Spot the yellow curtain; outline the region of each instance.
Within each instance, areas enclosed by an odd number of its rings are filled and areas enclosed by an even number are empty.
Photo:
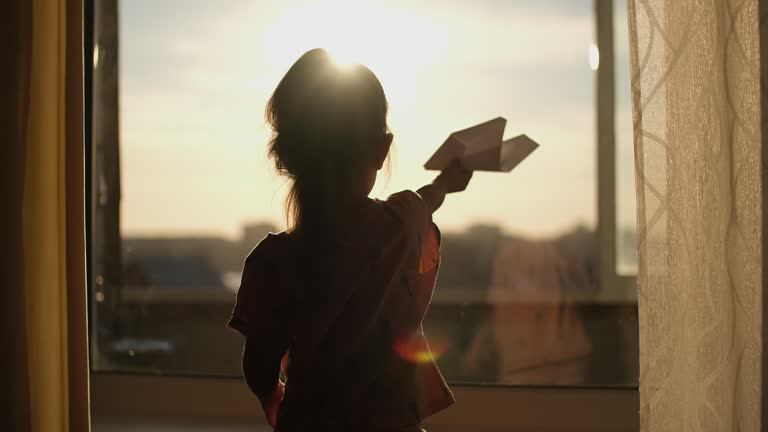
[[[5,331],[13,356],[8,362],[15,374],[8,379],[13,385],[3,389],[3,396],[10,398],[13,409],[1,421],[6,430],[31,431],[85,431],[89,429],[84,216],[82,2],[78,0],[14,0],[3,6],[2,25],[17,30],[19,34],[3,41],[15,68],[5,76],[3,111],[11,116],[8,126],[13,130],[6,142],[13,149],[3,163],[8,171],[8,187],[7,228],[18,234],[9,239],[10,253],[16,255],[15,265],[6,269],[2,312],[5,316],[4,327],[13,325],[12,331]]]
[[[4,344],[0,359],[0,430],[28,430],[29,408],[26,341],[25,314],[20,306],[24,304],[23,285],[23,255],[21,230],[24,165],[26,151],[26,118],[28,102],[29,62],[30,55],[29,42],[31,38],[31,9],[20,1],[3,5],[0,17],[0,55],[7,63],[0,70],[0,83],[3,87],[3,95],[0,99],[0,181],[2,205],[0,209],[0,238],[4,253],[0,262],[0,343]]]
[[[761,131],[761,115],[766,119],[766,60],[760,52],[768,27],[768,21],[758,8],[766,9],[765,0],[629,0],[633,105],[638,203],[638,301],[640,324],[640,392],[641,430],[648,431],[766,431],[765,343],[766,339],[765,236],[766,161],[768,138]]]

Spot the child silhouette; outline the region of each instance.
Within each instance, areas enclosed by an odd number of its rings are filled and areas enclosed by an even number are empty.
[[[431,218],[448,193],[464,191],[473,173],[454,163],[431,183],[415,191],[398,192],[384,201],[368,198],[378,174],[387,160],[393,137],[387,126],[387,102],[381,83],[365,66],[338,67],[323,49],[314,49],[301,56],[281,80],[268,103],[265,113],[273,131],[267,150],[279,173],[289,178],[290,186],[286,204],[290,225],[287,231],[265,237],[246,258],[240,287],[229,326],[246,336],[242,364],[246,383],[260,401],[270,425],[282,432],[315,430],[354,431],[419,431],[422,419],[450,405],[454,399],[432,358],[420,325],[431,300],[439,264],[440,233]]]

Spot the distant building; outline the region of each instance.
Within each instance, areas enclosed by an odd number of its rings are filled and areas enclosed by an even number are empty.
[[[124,271],[124,277],[126,285],[133,286],[150,287],[154,289],[189,289],[216,290],[225,288],[223,283],[221,274],[214,268],[206,257],[200,256],[179,256],[156,255],[152,256],[133,256],[126,264]]]

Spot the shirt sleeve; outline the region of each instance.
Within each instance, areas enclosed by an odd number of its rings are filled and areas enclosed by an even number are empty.
[[[403,289],[393,291],[390,300],[394,317],[392,321],[394,333],[400,336],[406,336],[418,329],[431,301],[440,261],[440,232],[433,222],[431,213],[419,195],[411,191],[405,191],[392,195],[385,203],[402,222],[407,248],[404,252],[407,257],[400,276],[399,282]]]
[[[428,273],[435,269],[439,266],[440,258],[439,254],[441,238],[440,231],[433,221],[431,213],[422,199],[418,194],[410,190],[406,190],[392,195],[384,202],[402,222],[406,230],[407,235],[416,241],[419,252],[418,269],[419,273]]]
[[[243,372],[248,386],[263,403],[271,397],[279,378],[281,359],[288,350],[290,335],[287,327],[284,304],[280,299],[280,283],[266,258],[254,250],[245,261],[241,284],[237,294],[236,302],[228,326],[246,336],[246,344],[243,360]]]
[[[263,337],[267,334],[275,334],[280,332],[281,324],[281,306],[279,296],[279,283],[266,258],[255,249],[245,260],[240,284],[228,326],[247,337],[252,335]]]

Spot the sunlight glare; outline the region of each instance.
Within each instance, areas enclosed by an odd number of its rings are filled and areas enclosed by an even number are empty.
[[[99,54],[99,46],[97,42],[95,45],[94,43],[93,54],[93,67],[94,69],[98,67],[99,59],[100,59]]]
[[[590,68],[595,72],[599,67],[600,58],[599,53],[598,47],[593,43],[589,47],[589,62]]]
[[[357,63],[354,58],[347,55],[341,54],[338,53],[329,49],[326,49],[336,67],[343,69],[347,69]]]
[[[401,104],[406,104],[418,83],[442,51],[445,32],[425,14],[420,14],[412,8],[407,9],[382,2],[357,2],[345,0],[336,0],[319,4],[303,4],[286,10],[273,24],[266,37],[268,61],[271,65],[285,70],[302,54],[311,49],[321,47],[327,49],[340,66],[359,63],[368,67],[379,77],[387,90],[388,98]]]

